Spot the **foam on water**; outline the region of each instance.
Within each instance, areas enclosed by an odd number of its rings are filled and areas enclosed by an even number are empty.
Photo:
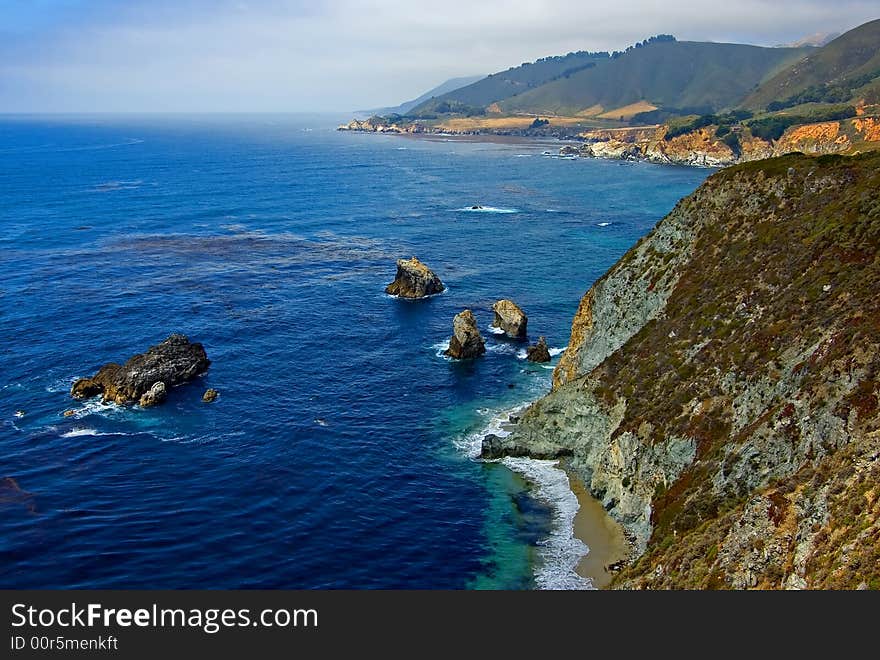
[[[477,213],[500,214],[511,214],[521,212],[516,208],[508,208],[488,206],[482,206],[482,205],[475,208],[473,206],[456,209],[459,212]]]
[[[451,360],[451,358],[444,353],[449,349],[450,342],[447,338],[447,340],[431,345],[430,348],[434,351],[436,356],[445,360]]]
[[[606,227],[611,225],[613,223],[609,222],[605,221],[606,222],[601,222],[597,223],[597,226],[602,227]]]
[[[487,343],[486,348],[487,352],[505,355],[515,355],[518,349],[516,345],[508,343]]]
[[[522,476],[533,485],[532,495],[550,507],[552,511],[551,532],[547,538],[539,542],[539,560],[535,568],[535,581],[538,588],[548,590],[573,590],[594,589],[592,581],[577,574],[576,568],[581,559],[589,552],[589,548],[574,535],[574,519],[579,509],[579,503],[571,488],[567,474],[558,465],[558,461],[506,457],[499,462]],[[479,431],[459,437],[453,441],[455,446],[469,457],[478,461],[480,456],[483,439],[489,435],[507,438],[511,433],[511,417],[525,409],[530,404],[526,403],[501,412],[480,408],[479,413],[492,416],[486,426]]]
[[[573,522],[580,507],[577,498],[572,491],[567,474],[558,467],[558,461],[550,461],[509,457],[502,460],[503,464],[523,476],[534,485],[533,495],[550,506],[553,512],[552,527],[549,537],[538,544],[540,560],[536,567],[535,582],[539,589],[560,590],[594,589],[592,581],[577,574],[575,569],[582,558],[589,552],[589,548],[574,535]]]
[[[83,428],[81,429],[75,429],[61,434],[61,438],[70,438],[92,436],[123,435],[125,434],[120,434],[105,432],[101,432],[96,429],[88,428]]]

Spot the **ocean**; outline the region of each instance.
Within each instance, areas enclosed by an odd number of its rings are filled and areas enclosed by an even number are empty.
[[[505,413],[547,392],[553,367],[524,361],[523,346],[490,333],[493,301],[510,297],[528,313],[530,339],[545,335],[556,356],[565,348],[579,299],[595,280],[709,174],[704,170],[624,162],[555,158],[559,144],[504,140],[426,139],[336,132],[341,117],[279,115],[219,116],[6,116],[0,122],[0,588],[103,588],[512,589],[589,587],[572,569],[587,548],[570,531],[576,504],[564,473],[550,463],[525,460],[490,463],[475,459],[480,439]],[[213,364],[203,377],[171,391],[167,404],[149,409],[75,401],[68,394],[73,380],[148,349],[175,331],[203,343]],[[382,291],[395,275],[395,259],[416,255],[449,286],[445,293],[422,301],[397,300]],[[472,308],[487,340],[487,354],[476,361],[454,362],[442,356],[455,313]],[[200,401],[208,386],[221,392],[212,405]]]

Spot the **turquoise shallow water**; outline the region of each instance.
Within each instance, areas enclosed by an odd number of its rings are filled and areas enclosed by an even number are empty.
[[[554,348],[563,349],[579,298],[594,280],[707,175],[701,170],[541,156],[547,145],[433,140],[337,133],[332,117],[14,117],[0,120],[0,478],[9,477],[0,491],[0,587],[371,588],[528,588],[568,583],[570,548],[559,527],[566,494],[540,466],[518,466],[528,479],[502,465],[474,461],[471,448],[498,413],[546,392],[551,371],[518,358],[521,347],[485,332],[490,351],[477,362],[454,363],[439,355],[455,313],[468,306],[486,328],[494,299],[510,296],[528,312],[532,339],[543,333]],[[204,343],[214,364],[200,382],[174,390],[166,406],[149,410],[75,403],[66,394],[73,379],[143,350],[176,330]],[[445,294],[415,303],[391,299],[381,291],[394,276],[394,260],[415,254],[435,269],[449,287]],[[199,400],[207,386],[222,391],[210,407]]]

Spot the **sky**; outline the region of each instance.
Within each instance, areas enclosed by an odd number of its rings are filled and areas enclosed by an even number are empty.
[[[353,0],[0,0],[0,112],[341,112],[396,104],[415,97],[448,78],[490,73],[542,57],[578,50],[618,50],[657,33],[671,33],[681,40],[723,41],[769,45],[788,43],[818,32],[842,32],[880,16],[878,0],[705,0],[700,2],[673,0],[446,0],[442,2]]]

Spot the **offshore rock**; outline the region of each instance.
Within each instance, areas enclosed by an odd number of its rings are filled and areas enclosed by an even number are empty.
[[[526,354],[527,360],[532,362],[541,363],[549,362],[551,358],[546,340],[544,336],[541,336],[535,345],[528,347]]]
[[[453,323],[453,335],[450,340],[449,348],[445,351],[446,355],[455,359],[467,359],[479,357],[485,353],[485,342],[478,329],[476,320],[471,310],[467,309],[455,316]]]
[[[387,286],[385,290],[387,294],[410,299],[422,298],[445,291],[445,287],[439,277],[423,263],[413,256],[410,260],[401,259],[397,260],[397,273],[394,281]]]
[[[517,304],[510,300],[500,300],[493,304],[493,310],[495,314],[494,320],[492,326],[503,330],[508,337],[516,339],[525,339],[527,335],[527,328],[528,318],[521,308]]]
[[[148,405],[160,402],[155,398],[160,395],[160,387],[153,391],[154,387],[161,383],[164,388],[172,387],[186,382],[205,372],[211,364],[201,343],[191,343],[188,338],[180,334],[174,334],[142,354],[135,355],[122,365],[111,363],[104,365],[93,377],[77,380],[72,387],[70,394],[76,398],[87,398],[102,395],[104,401],[125,404],[140,402],[145,393],[152,392],[147,398]]]
[[[216,400],[219,395],[219,391],[213,388],[209,388],[204,394],[201,400],[206,403],[210,403]]]

